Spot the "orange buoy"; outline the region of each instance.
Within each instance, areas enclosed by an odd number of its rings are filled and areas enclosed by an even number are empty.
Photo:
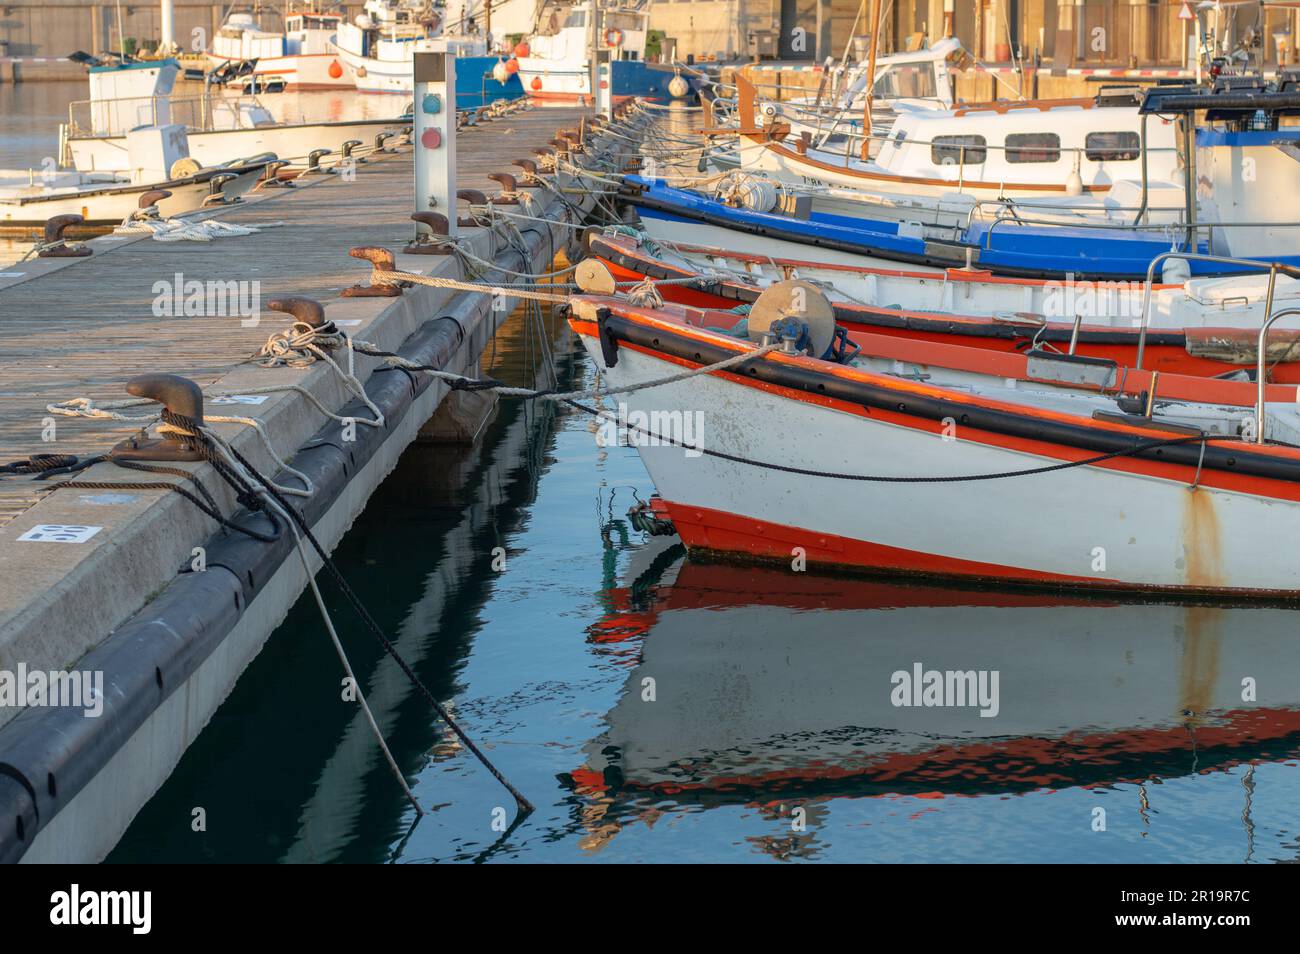
[[[522,41],[515,46],[514,51],[515,56],[521,58],[527,58],[530,54],[530,47],[526,41]]]
[[[534,77],[531,82],[531,88],[535,91],[540,91],[542,87],[542,82],[540,77]]]
[[[337,60],[332,61],[327,70],[328,74],[331,78],[338,79],[342,77],[343,73],[343,69]]]
[[[505,66],[507,73],[514,74],[519,71],[519,64],[517,59],[512,58],[506,61]]]

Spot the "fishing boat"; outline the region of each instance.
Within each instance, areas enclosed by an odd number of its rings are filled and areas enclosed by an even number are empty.
[[[570,321],[609,387],[622,390],[620,414],[642,432],[637,447],[673,525],[689,550],[770,561],[1062,588],[1295,599],[1300,596],[1300,567],[1290,561],[1261,561],[1259,554],[1284,549],[1300,530],[1300,411],[1297,385],[1267,383],[1271,348],[1292,346],[1295,333],[1275,332],[1257,357],[1256,382],[1161,373],[1039,348],[1008,354],[877,334],[849,342],[826,299],[812,286],[795,280],[767,289],[742,323],[734,313],[641,304],[603,296],[574,297]],[[683,372],[729,361],[732,367],[684,377]],[[680,421],[696,420],[694,440],[683,437]]]
[[[395,135],[409,122],[398,116],[380,119],[319,122],[277,123],[269,109],[255,96],[224,96],[214,93],[207,83],[201,95],[185,98],[171,95],[181,65],[174,59],[93,65],[89,70],[90,98],[69,104],[69,122],[60,129],[62,164],[84,172],[129,171],[128,133],[139,126],[179,124],[186,129],[190,157],[201,167],[217,166],[268,153],[302,167],[311,153],[319,150],[337,159],[351,140],[371,145],[380,134]]]
[[[635,96],[650,101],[662,101],[673,95],[669,88],[678,77],[674,71],[646,62],[646,44],[648,36],[649,2],[604,4],[587,0],[583,2],[548,2],[540,9],[537,30],[515,48],[515,58],[526,95],[538,102],[564,104],[593,104],[591,49],[608,55],[610,66],[610,92],[615,105]]]
[[[884,136],[870,142],[872,158],[863,158],[863,138],[841,124],[830,126],[817,138],[805,128],[796,134],[777,112],[760,113],[755,88],[742,76],[737,78],[738,157],[742,168],[783,179],[862,189],[877,195],[940,198],[963,194],[979,199],[1060,197],[1106,193],[1115,180],[1145,178],[1152,182],[1169,182],[1178,175],[1174,123],[1139,110],[1143,92],[1135,87],[1103,88],[1093,97],[966,104],[947,110],[908,109],[899,113]]]
[[[456,55],[456,92],[458,108],[470,108],[500,99],[521,97],[524,91],[517,77],[505,67],[505,58],[492,52],[493,41],[464,5],[459,17],[434,7],[428,0],[366,0],[363,11],[353,23],[341,23],[335,47],[356,87],[361,93],[410,95],[414,88],[414,52],[452,50]]]
[[[252,86],[254,91],[276,89],[293,91],[347,89],[353,86],[352,79],[344,69],[334,45],[343,16],[322,10],[316,0],[310,0],[305,7],[289,6],[285,12],[283,32],[262,31],[255,17],[248,13],[231,13],[213,38],[211,48],[206,55],[212,70],[231,72]]]
[[[1298,264],[1300,257],[1289,253],[1300,246],[1300,209],[1285,196],[1254,185],[1258,181],[1293,182],[1300,127],[1284,125],[1282,120],[1300,114],[1300,96],[1286,80],[1281,88],[1260,82],[1255,86],[1232,85],[1210,90],[1194,87],[1154,87],[1144,93],[1140,116],[1177,116],[1182,138],[1183,209],[1177,222],[1149,220],[1150,181],[1144,179],[1129,190],[1138,206],[1114,208],[1126,221],[1107,221],[1054,214],[1035,215],[1032,207],[999,208],[991,219],[968,215],[964,224],[930,223],[912,218],[878,219],[846,215],[840,209],[819,211],[796,193],[781,193],[778,182],[713,196],[636,176],[627,179],[623,191],[651,238],[782,258],[869,267],[896,267],[898,263],[934,270],[956,267],[982,269],[1005,277],[1143,280],[1152,262],[1166,252],[1215,253],[1229,258],[1277,260]],[[1205,259],[1189,261],[1188,276],[1232,273],[1236,267]],[[1204,112],[1207,125],[1197,131],[1194,116]],[[1105,201],[1079,196],[1077,201]]]
[[[1264,266],[1255,274],[1192,278],[1177,282],[1064,281],[1002,277],[978,269],[952,268],[939,272],[833,265],[679,244],[664,246],[625,226],[586,234],[584,246],[610,273],[610,282],[656,282],[656,291],[664,300],[699,307],[747,312],[765,289],[783,280],[802,279],[815,283],[832,304],[836,319],[855,341],[861,335],[887,335],[1017,353],[1029,347],[1044,347],[1163,371],[1208,376],[1243,373],[1255,356],[1250,331],[1262,324],[1271,284],[1274,305],[1290,307],[1300,301],[1300,283],[1283,274],[1271,281]],[[1300,381],[1299,355],[1279,355],[1272,379],[1290,382]],[[1171,275],[1187,262],[1173,255],[1164,260]]]
[[[1300,697],[1286,690],[1266,703],[1243,702],[1241,673],[1279,672],[1278,687],[1296,686],[1293,609],[1279,607],[1182,605],[1170,602],[1120,602],[1075,596],[840,578],[808,572],[677,558],[657,567],[634,549],[629,559],[638,570],[601,593],[609,610],[588,638],[595,656],[618,652],[628,676],[600,734],[582,747],[582,761],[564,779],[585,801],[590,850],[601,847],[631,823],[653,821],[667,806],[802,805],[809,808],[810,836],[817,830],[815,802],[832,798],[1000,796],[1186,777],[1262,760],[1289,759],[1300,733]],[[926,705],[909,691],[929,674],[969,692],[958,704]],[[656,687],[654,704],[643,701],[647,679]]]
[[[944,37],[929,46],[889,54],[876,59],[870,108],[872,131],[883,136],[902,112],[951,109],[954,105],[955,70],[969,59],[958,38]],[[751,73],[750,81],[757,90],[757,112],[766,126],[779,122],[790,127],[789,135],[798,140],[807,132],[810,142],[827,149],[843,148],[847,141],[860,136],[867,103],[867,61],[823,71],[817,91],[811,95],[778,99],[768,98]],[[735,87],[711,82],[700,89],[700,100],[706,111],[706,125],[715,141],[700,164],[724,170],[740,168],[742,160],[734,137],[725,134],[741,127]]]

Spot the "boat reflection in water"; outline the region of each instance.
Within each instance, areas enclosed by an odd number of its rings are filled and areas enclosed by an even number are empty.
[[[579,797],[586,849],[598,849],[626,826],[677,811],[734,805],[794,820],[800,807],[810,833],[831,799],[910,796],[937,799],[1138,784],[1138,810],[1146,821],[1148,783],[1247,765],[1240,819],[1249,840],[1254,764],[1293,758],[1300,749],[1300,655],[1294,651],[1300,613],[1283,607],[1113,603],[1042,593],[937,588],[686,560],[675,538],[657,537],[636,554],[631,585],[606,589],[607,615],[588,630],[594,652],[623,657],[631,670],[603,735],[585,746],[585,762],[565,778]],[[919,670],[962,673],[984,700],[931,692],[928,706],[923,691],[905,683]],[[780,856],[800,854],[800,825],[792,824],[791,838],[762,838],[761,850]]]

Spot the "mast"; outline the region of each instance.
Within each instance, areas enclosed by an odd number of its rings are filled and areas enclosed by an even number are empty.
[[[878,43],[880,20],[879,0],[872,0],[871,29],[871,39],[867,75],[867,84],[863,120],[863,141],[861,149],[861,157],[863,161],[868,160],[871,141],[872,122],[871,118],[875,76],[875,67]]]

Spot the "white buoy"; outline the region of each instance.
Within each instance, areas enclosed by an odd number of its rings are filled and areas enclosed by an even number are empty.
[[[685,98],[689,92],[689,84],[679,74],[674,76],[668,85],[668,90],[673,97],[678,99]]]
[[[492,70],[493,79],[497,82],[504,85],[510,77],[504,61],[498,60]]]

